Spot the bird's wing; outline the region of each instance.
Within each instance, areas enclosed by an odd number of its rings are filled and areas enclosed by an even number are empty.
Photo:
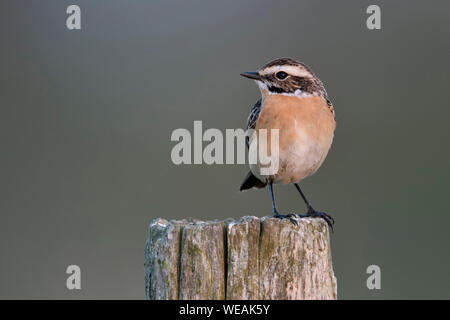
[[[248,117],[247,122],[247,129],[254,129],[261,110],[261,99],[259,99],[252,108]]]
[[[240,192],[254,187],[259,189],[265,187],[267,183],[263,182],[259,179],[250,171],[245,178],[240,187]],[[252,108],[248,117],[247,122],[247,130],[255,129],[257,120],[259,117],[261,110],[261,99],[259,99]],[[249,136],[247,133],[246,138],[246,143],[248,149],[249,147]]]
[[[335,112],[334,107],[332,103],[328,98],[329,97],[326,97],[326,101],[328,106],[330,110],[333,115],[334,119],[335,117]]]
[[[247,122],[247,130],[251,129],[255,129],[256,123],[261,111],[261,99],[259,99],[252,108],[248,117]],[[247,134],[246,139],[246,144],[248,148],[249,146],[249,138]]]

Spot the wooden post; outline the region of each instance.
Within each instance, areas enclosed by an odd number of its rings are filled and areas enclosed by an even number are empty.
[[[337,299],[337,286],[332,266],[328,226],[322,219],[304,218],[298,220],[298,226],[293,225],[290,221],[266,217],[260,219],[251,215],[236,220],[214,221],[205,222],[194,220],[169,221],[159,218],[151,221],[145,253],[145,285],[147,299],[243,299],[247,300],[262,299]]]

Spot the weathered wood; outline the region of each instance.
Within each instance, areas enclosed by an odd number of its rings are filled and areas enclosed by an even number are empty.
[[[257,217],[244,217],[236,221],[227,222],[227,287],[226,298],[230,300],[237,299],[253,300],[259,298],[259,254],[260,222]]]
[[[225,296],[225,285],[224,236],[224,222],[202,222],[186,225],[183,230],[181,248],[180,279],[179,298],[192,300],[205,299],[223,300]]]
[[[328,226],[323,220],[308,218],[298,220],[298,226],[293,225],[290,221],[265,217],[261,219],[249,216],[234,220],[201,222],[192,220],[168,221],[159,218],[152,221],[146,246],[145,264],[146,276],[146,299],[295,299],[337,299],[336,281],[332,267]]]
[[[178,298],[178,265],[180,252],[179,250],[180,246],[182,226],[188,223],[186,220],[180,221],[171,221],[170,223],[164,219],[159,218],[152,221],[149,228],[149,237],[146,243],[145,258],[146,282],[146,299],[171,300]]]
[[[260,299],[279,299],[288,300],[311,299],[336,299],[336,282],[332,268],[328,229],[327,225],[323,220],[315,219],[302,219],[298,226],[294,226],[290,221],[271,218],[263,218],[260,245]]]

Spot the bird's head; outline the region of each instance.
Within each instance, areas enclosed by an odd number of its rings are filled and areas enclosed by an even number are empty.
[[[307,95],[317,95],[326,96],[325,90],[321,81],[317,78],[309,67],[302,63],[289,58],[280,58],[270,62],[257,71],[255,72],[245,72],[240,74],[243,76],[255,80],[260,89],[263,96],[269,94],[274,94],[295,95],[301,97]]]

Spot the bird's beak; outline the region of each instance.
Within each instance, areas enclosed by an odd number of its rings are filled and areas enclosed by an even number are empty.
[[[250,79],[257,80],[261,80],[261,77],[258,72],[244,72],[240,74],[242,76]]]

